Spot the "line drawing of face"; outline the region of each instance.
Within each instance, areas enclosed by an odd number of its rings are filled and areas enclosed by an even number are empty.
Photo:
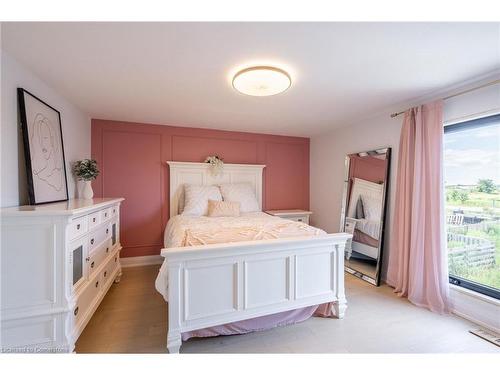
[[[47,160],[51,158],[55,154],[54,145],[54,138],[51,131],[50,124],[44,118],[40,123],[40,133],[39,140],[42,153],[43,157]]]
[[[32,173],[41,181],[45,182],[48,186],[59,192],[63,187],[62,160],[57,139],[57,132],[54,126],[49,119],[42,114],[38,113],[33,120],[30,131],[30,145],[32,168]]]

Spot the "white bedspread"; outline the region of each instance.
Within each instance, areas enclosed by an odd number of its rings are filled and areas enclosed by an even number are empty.
[[[235,242],[253,240],[263,240],[307,236],[315,236],[327,233],[322,230],[300,222],[283,219],[260,212],[244,213],[239,217],[209,217],[203,216],[199,217],[178,215],[171,218],[167,224],[164,236],[164,244],[165,248],[221,243]],[[167,299],[167,271],[166,262],[163,263],[155,283],[156,289]]]

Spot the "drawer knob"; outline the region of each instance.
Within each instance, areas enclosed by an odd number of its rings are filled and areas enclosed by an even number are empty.
[[[90,261],[90,257],[86,257],[85,259],[87,263],[88,262]]]
[[[107,275],[107,271],[104,272],[104,277],[108,276]]]
[[[104,215],[106,218],[108,214],[106,213]]]
[[[114,259],[115,263],[117,261],[117,257],[115,257]]]
[[[299,222],[302,222],[304,220],[302,219],[298,219]]]
[[[116,211],[117,210],[113,209],[113,213],[116,213]]]
[[[94,216],[93,220],[94,224],[96,222],[96,218]]]
[[[106,234],[110,233],[109,232],[109,228],[106,229]]]
[[[96,281],[95,286],[97,288],[99,284],[99,281]]]
[[[94,260],[91,264],[91,268],[93,268],[95,264]]]
[[[76,224],[78,225],[76,226],[77,230],[79,230],[81,225],[80,224]]]
[[[92,238],[90,242],[92,244],[94,244],[94,238]]]
[[[79,307],[76,307],[74,311],[74,316],[77,316],[79,309]]]
[[[109,247],[106,248],[106,253],[110,252],[109,251]]]

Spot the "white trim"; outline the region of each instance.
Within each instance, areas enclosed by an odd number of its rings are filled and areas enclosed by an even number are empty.
[[[470,121],[482,118],[496,115],[500,114],[500,108],[494,108],[489,110],[488,110],[468,115],[450,119],[444,122],[443,123],[443,127],[449,126],[452,125],[459,123]]]
[[[459,286],[450,285],[450,298],[451,312],[456,315],[496,333],[500,333],[500,301],[493,298]]]
[[[457,285],[450,284],[450,288],[451,290],[455,290],[460,293],[479,299],[493,305],[500,306],[500,301],[495,298],[486,295]]]
[[[452,309],[451,311],[453,314],[458,316],[482,327],[493,332],[500,334],[500,328],[496,328],[482,321],[476,319],[468,315]]]
[[[153,265],[157,265],[162,264],[164,258],[160,255],[149,255],[151,256],[146,256],[130,257],[120,258],[120,263],[121,261],[122,268],[136,267],[140,266]]]

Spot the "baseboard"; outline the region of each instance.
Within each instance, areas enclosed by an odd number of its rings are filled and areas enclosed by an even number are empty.
[[[499,317],[500,307],[500,301],[495,299],[467,289],[459,286],[450,285],[450,293],[449,298],[451,306],[451,312],[456,315],[470,321],[495,333],[500,333],[500,321]]]
[[[488,324],[484,322],[474,318],[466,314],[460,312],[453,309],[451,312],[452,312],[452,314],[456,315],[473,323],[477,324],[477,325],[495,333],[500,334],[500,330],[499,329]]]
[[[151,256],[146,256],[130,257],[120,258],[120,261],[122,268],[135,267],[139,266],[154,265],[158,265],[163,263],[163,257],[160,255],[149,255]]]

